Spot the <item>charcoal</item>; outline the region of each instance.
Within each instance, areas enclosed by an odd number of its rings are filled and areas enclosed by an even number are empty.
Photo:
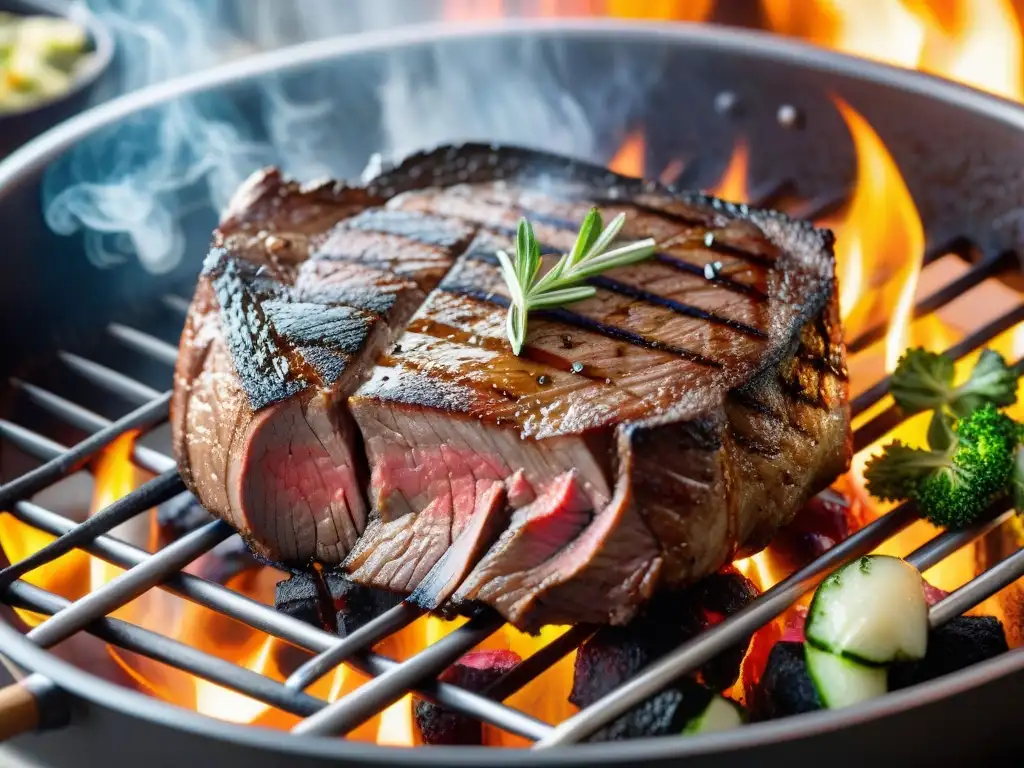
[[[157,507],[156,515],[157,527],[157,548],[161,549],[166,546],[214,519],[210,514],[191,493],[180,493]]]
[[[665,592],[656,596],[644,612],[624,627],[604,626],[581,646],[576,656],[573,685],[569,700],[578,707],[586,707],[625,682],[651,663],[710,626],[741,609],[757,596],[756,587],[739,573],[730,570],[710,577],[684,591]],[[703,666],[697,673],[697,679],[716,692],[726,689],[737,680],[747,642],[726,651]]]
[[[429,745],[483,745],[483,729],[480,721],[425,700],[414,698],[414,713],[416,725],[423,743]],[[504,650],[484,650],[471,652],[462,657],[440,675],[438,679],[477,693],[481,692],[507,672],[520,663],[521,659],[515,652]]]
[[[757,587],[749,580],[737,572],[725,571],[707,578],[693,587],[699,604],[703,606],[703,614],[706,626],[712,625],[749,605],[759,594]],[[712,690],[720,692],[732,686],[737,681],[742,662],[750,643],[749,637],[744,641],[721,653],[703,665],[698,672],[698,679]]]
[[[649,698],[591,736],[589,741],[616,741],[659,736],[681,735],[687,724],[705,710],[715,693],[705,686],[690,679],[683,679],[665,690]]]
[[[822,706],[806,666],[803,643],[782,641],[775,644],[768,657],[767,665],[755,690],[751,703],[751,716],[753,720],[767,720],[819,710]]]
[[[341,636],[347,636],[401,602],[402,598],[400,594],[364,586],[350,581],[345,575],[331,570],[325,574],[325,582],[333,604],[336,631]]]
[[[310,572],[296,572],[288,579],[278,583],[274,606],[280,611],[306,622],[343,636],[348,635],[400,602],[400,595],[370,588],[350,582],[342,573],[331,571],[326,573]]]
[[[991,616],[960,616],[930,632],[926,658],[916,662],[900,662],[890,667],[888,677],[890,691],[903,688],[940,677],[1009,651],[1003,626],[999,620]]]

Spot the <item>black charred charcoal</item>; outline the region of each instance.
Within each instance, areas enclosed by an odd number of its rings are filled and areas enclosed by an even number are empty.
[[[190,573],[223,585],[239,574],[249,570],[253,570],[265,567],[252,554],[242,539],[237,536],[232,536],[219,544],[195,560],[187,569]]]
[[[347,636],[401,602],[403,595],[357,584],[351,581],[345,575],[332,571],[324,574],[324,581],[332,602],[337,633],[341,636]]]
[[[751,715],[753,720],[768,720],[822,709],[816,690],[807,670],[803,643],[782,641],[775,644],[770,652],[766,668],[754,693],[751,705]]]
[[[915,662],[901,662],[891,666],[888,675],[889,689],[895,690],[937,678],[1007,652],[1009,648],[1002,622],[991,616],[960,616],[929,632],[927,654],[923,660]]]
[[[424,745],[483,745],[483,734],[481,722],[473,718],[447,709],[431,702],[416,698],[414,702],[415,721]],[[521,659],[515,652],[504,650],[484,650],[472,652],[463,656],[441,674],[438,679],[474,692],[481,692],[507,672],[520,663]]]
[[[589,705],[634,676],[646,666],[714,624],[745,606],[757,596],[757,588],[738,572],[729,570],[714,575],[683,591],[665,592],[657,595],[640,615],[624,627],[604,626],[578,649],[575,663],[573,687],[568,700],[581,708]],[[697,679],[716,691],[724,690],[736,682],[747,643],[718,656],[699,670]]]
[[[759,590],[749,579],[730,569],[710,576],[691,588],[701,606],[706,627],[713,625],[749,605],[759,594]],[[701,667],[698,673],[698,679],[714,691],[722,691],[733,685],[738,678],[742,663],[750,643],[749,636],[746,641],[721,653]]]
[[[276,610],[315,626],[332,631],[334,622],[326,623],[323,616],[321,591],[317,583],[319,575],[313,572],[300,572],[292,574],[289,578],[276,583],[275,606]]]
[[[191,493],[183,493],[175,496],[157,507],[156,515],[157,525],[157,548],[161,549],[171,543],[214,519],[212,515],[206,510]]]
[[[306,622],[343,636],[347,636],[401,601],[401,595],[370,588],[352,582],[339,572],[332,571],[324,573],[310,572],[297,572],[288,579],[278,583],[274,606],[280,611]]]
[[[681,735],[687,724],[696,716],[703,712],[715,694],[708,688],[690,679],[683,679],[665,690],[648,699],[591,736],[589,741],[615,741],[658,736]]]

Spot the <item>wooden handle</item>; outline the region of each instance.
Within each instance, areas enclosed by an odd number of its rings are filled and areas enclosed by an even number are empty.
[[[21,682],[15,682],[0,690],[0,741],[5,741],[14,737],[37,729],[40,724],[40,709],[36,697],[30,689]]]

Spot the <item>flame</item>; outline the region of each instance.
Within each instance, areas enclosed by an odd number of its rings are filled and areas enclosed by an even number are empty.
[[[646,148],[643,134],[639,131],[633,131],[627,137],[608,164],[609,169],[624,176],[643,177],[645,169],[645,154]]]
[[[1017,101],[1024,100],[1024,71],[1022,67],[1022,38],[1019,21],[1011,0],[857,0],[762,0],[764,15],[770,29],[844,52],[945,77]]]
[[[731,202],[747,202],[749,198],[748,180],[749,158],[749,148],[747,142],[741,139],[734,146],[728,165],[716,185],[711,190],[712,195]]]
[[[848,338],[853,338],[874,325],[879,317],[890,317],[889,328],[885,343],[885,368],[890,372],[910,341],[910,319],[916,294],[924,243],[923,227],[912,198],[893,160],[882,141],[863,117],[844,102],[837,99],[836,103],[851,132],[857,156],[857,179],[856,186],[842,219],[831,224],[836,233],[836,254],[841,314]]]

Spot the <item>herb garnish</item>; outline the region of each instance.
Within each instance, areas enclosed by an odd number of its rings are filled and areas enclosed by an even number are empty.
[[[541,262],[540,249],[530,222],[524,218],[520,220],[517,232],[515,261],[504,250],[497,253],[503,277],[509,288],[510,304],[507,319],[507,331],[514,354],[519,355],[525,340],[528,314],[531,310],[558,307],[591,297],[597,292],[593,287],[582,284],[585,280],[607,270],[639,262],[653,255],[656,245],[654,238],[649,238],[608,250],[625,223],[625,213],[620,213],[603,229],[600,212],[593,207],[585,218],[571,252],[563,255],[551,270],[538,279]]]

